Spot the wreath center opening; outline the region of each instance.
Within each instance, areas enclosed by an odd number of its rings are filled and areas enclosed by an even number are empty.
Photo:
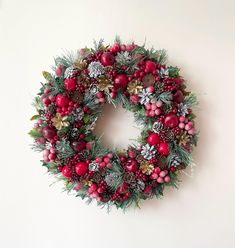
[[[134,119],[134,115],[131,111],[127,111],[126,109],[121,106],[117,106],[116,108],[111,104],[108,103],[103,106],[101,114],[96,123],[96,126],[93,133],[99,137],[101,137],[101,141],[103,145],[111,149],[115,147],[127,149],[129,145],[133,143],[133,140],[137,138],[141,134],[140,126],[136,123]]]

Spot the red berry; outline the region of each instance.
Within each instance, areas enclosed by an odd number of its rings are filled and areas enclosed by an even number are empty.
[[[64,86],[66,90],[71,91],[76,89],[76,79],[70,78],[68,78],[64,80]]]
[[[48,106],[51,102],[49,98],[43,98],[43,100],[42,100],[45,105]]]
[[[158,148],[158,152],[163,155],[166,156],[169,154],[169,147],[168,143],[164,142],[160,143]]]
[[[164,124],[168,127],[173,128],[177,126],[178,124],[178,118],[174,113],[170,113],[166,115],[165,114]]]
[[[128,80],[126,75],[124,74],[120,74],[116,76],[114,80],[114,87],[118,89],[122,88],[126,88],[127,84],[128,84]]]
[[[110,52],[104,52],[101,57],[101,60],[100,60],[103,65],[106,66],[113,65],[115,61],[114,55]]]
[[[59,64],[56,69],[56,71],[55,71],[57,76],[60,77],[62,75],[63,71],[63,66]]]
[[[69,101],[67,97],[60,94],[59,93],[56,97],[56,105],[60,107],[64,107],[68,105],[69,103]]]
[[[155,145],[159,143],[160,142],[160,138],[159,137],[156,133],[152,133],[148,136],[147,141],[150,145]]]
[[[97,184],[93,183],[92,183],[88,189],[88,191],[90,194],[97,190]]]
[[[153,61],[149,60],[145,61],[145,73],[153,73],[156,69],[156,65]]]
[[[87,172],[88,168],[87,164],[84,162],[80,162],[76,164],[75,169],[76,173],[81,176],[83,175]]]
[[[67,178],[71,178],[72,174],[71,169],[70,167],[66,165],[66,166],[63,167],[62,171],[62,175]]]

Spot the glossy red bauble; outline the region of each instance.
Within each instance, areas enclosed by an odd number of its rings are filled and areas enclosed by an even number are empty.
[[[116,89],[125,88],[127,87],[128,81],[127,76],[124,74],[120,74],[116,76],[114,80],[114,86]]]
[[[47,126],[42,129],[42,134],[44,137],[45,138],[49,140],[53,139],[56,135],[57,134],[55,129],[54,128],[50,126]]]
[[[170,113],[166,115],[164,121],[164,123],[167,127],[172,128],[176,127],[178,124],[178,118],[174,113]]]
[[[121,49],[120,44],[116,43],[110,48],[111,53],[112,52],[115,53],[120,52]]]
[[[149,60],[145,61],[145,73],[153,73],[156,69],[156,65],[153,61]]]
[[[127,171],[132,172],[136,172],[138,168],[138,161],[137,163],[136,159],[129,159],[127,162],[126,167]]]
[[[74,151],[80,152],[81,151],[85,149],[86,149],[86,142],[84,140],[81,140],[77,141],[72,142],[72,144],[71,144]]]
[[[180,103],[184,100],[184,96],[181,90],[177,90],[176,93],[173,94],[173,101],[178,102],[176,103]]]
[[[168,143],[164,142],[162,142],[161,144],[160,142],[158,149],[158,153],[163,154],[161,155],[167,156],[169,153],[169,147]]]
[[[117,190],[119,192],[117,193],[124,194],[125,194],[128,188],[128,185],[125,181],[123,184],[119,186]]]
[[[160,142],[160,138],[159,137],[156,133],[152,133],[148,136],[147,140],[148,144],[153,145],[155,145],[159,143]]]
[[[75,170],[77,174],[81,176],[85,174],[87,172],[88,168],[88,167],[87,163],[83,162],[80,162],[75,165]]]
[[[64,167],[63,165],[62,174],[63,176],[67,178],[71,178],[72,174],[71,169],[70,167],[65,165]]]
[[[71,91],[76,89],[76,79],[70,78],[68,78],[64,80],[64,86],[66,90]]]
[[[69,101],[67,97],[60,94],[59,93],[56,97],[56,105],[60,107],[64,107],[68,105],[69,103]]]
[[[114,64],[115,60],[114,55],[110,52],[104,52],[101,57],[100,62],[105,66],[109,66]]]

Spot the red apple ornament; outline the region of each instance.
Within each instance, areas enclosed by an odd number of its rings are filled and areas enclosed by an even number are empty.
[[[101,57],[101,60],[100,60],[103,65],[105,66],[109,66],[114,64],[115,60],[114,55],[110,52],[104,52]]]
[[[136,172],[138,168],[138,161],[137,163],[136,159],[129,159],[127,162],[126,167],[127,171],[132,172]]]
[[[44,137],[45,138],[49,140],[53,139],[56,135],[56,131],[53,127],[49,126],[47,126],[42,129],[42,133]]]
[[[145,63],[145,73],[153,73],[156,69],[156,65],[153,61],[149,60],[148,59]]]
[[[67,178],[71,178],[72,174],[71,172],[71,168],[69,166],[65,165],[62,170],[62,175]]]
[[[117,193],[124,194],[125,194],[128,188],[128,185],[125,181],[123,184],[119,186],[117,190],[119,192]]]
[[[120,74],[116,76],[114,80],[114,86],[116,89],[125,88],[126,88],[127,84],[128,84],[128,80],[126,75],[124,74]]]
[[[162,142],[161,144],[160,142],[158,149],[158,153],[163,154],[161,155],[167,156],[169,153],[169,147],[168,143],[164,142]]]
[[[167,127],[172,128],[176,127],[178,124],[178,118],[174,113],[170,113],[166,115],[164,121],[164,123]]]
[[[147,141],[149,144],[150,145],[155,145],[159,143],[160,142],[160,138],[159,137],[156,133],[152,133],[148,136]]]
[[[79,152],[85,149],[86,149],[86,142],[83,140],[78,140],[80,141],[76,141],[72,142],[72,147],[74,151]]]
[[[76,173],[81,176],[85,174],[87,172],[88,168],[87,163],[83,162],[80,162],[76,164],[75,169]]]
[[[180,103],[184,100],[184,96],[181,90],[177,90],[174,94],[173,97],[173,101],[179,103]]]
[[[119,43],[115,43],[110,49],[111,52],[116,53],[120,51],[121,49],[120,44]]]

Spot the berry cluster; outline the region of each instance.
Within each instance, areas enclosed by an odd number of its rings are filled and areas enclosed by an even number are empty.
[[[105,168],[110,169],[112,161],[113,155],[112,153],[109,153],[105,156],[101,157],[97,157],[95,160],[99,165],[100,168]]]

